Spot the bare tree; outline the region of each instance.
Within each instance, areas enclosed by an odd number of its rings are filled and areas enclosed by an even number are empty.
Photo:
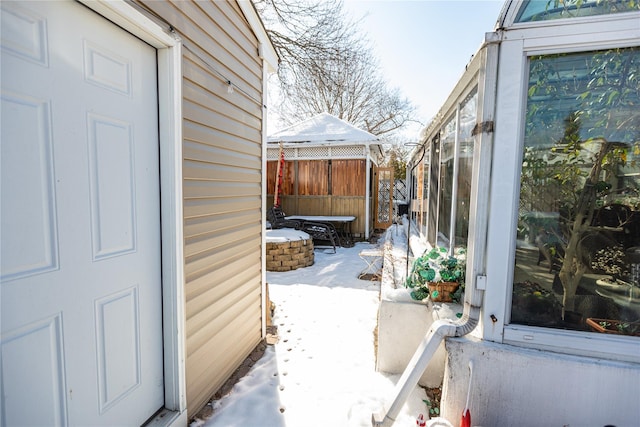
[[[406,123],[413,122],[415,110],[408,99],[403,97],[398,89],[390,88],[381,75],[377,61],[367,39],[358,32],[358,23],[348,19],[344,12],[342,0],[309,0],[304,2],[283,0],[256,0],[256,7],[261,15],[273,43],[281,59],[277,83],[281,98],[277,105],[279,115],[286,124],[301,120],[322,112],[330,113],[376,135],[388,135],[403,128]]]
[[[397,143],[392,143],[385,147],[386,156],[384,166],[393,168],[394,172],[394,179],[398,180],[398,179],[402,180],[406,179],[407,159],[413,148],[403,145],[402,143],[396,142]]]
[[[268,34],[281,60],[278,71],[278,75],[283,91],[287,92],[291,85],[295,83],[297,73],[311,64],[344,58],[344,47],[356,38],[355,27],[347,25],[346,17],[344,13],[341,0],[330,0],[317,2],[304,0],[255,0],[254,4],[264,23]]]

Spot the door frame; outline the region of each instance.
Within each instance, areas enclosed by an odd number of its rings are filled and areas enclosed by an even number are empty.
[[[387,167],[376,167],[374,170],[375,181],[374,186],[374,229],[387,229],[393,222],[394,173],[393,168]],[[380,201],[380,183],[382,179],[381,175],[385,175],[389,173],[389,185],[388,216],[389,220],[385,222],[381,222],[379,217]]]
[[[157,49],[159,142],[160,160],[160,176],[161,256],[164,366],[164,409],[152,420],[152,425],[187,425],[186,396],[184,296],[183,240],[182,167],[182,43],[179,37],[163,28],[123,0],[77,0],[118,26],[134,35]]]

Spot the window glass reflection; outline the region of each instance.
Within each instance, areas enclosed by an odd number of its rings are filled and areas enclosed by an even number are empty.
[[[450,237],[451,211],[452,196],[455,143],[456,123],[454,115],[445,125],[440,150],[440,184],[438,220],[438,239],[441,246],[449,247]]]
[[[524,2],[518,14],[515,22],[544,21],[548,20],[609,14],[640,10],[640,2],[633,0],[532,0]]]
[[[472,131],[476,123],[477,115],[477,92],[474,91],[463,103],[460,110],[459,139],[459,161],[457,179],[457,187],[455,225],[455,246],[466,246],[467,242],[469,221],[469,209],[474,148],[474,139],[472,136]]]
[[[640,51],[637,47],[585,53],[530,57],[523,159],[522,163],[517,247],[512,300],[511,323],[640,336],[640,285],[638,277],[640,262],[640,109]]]

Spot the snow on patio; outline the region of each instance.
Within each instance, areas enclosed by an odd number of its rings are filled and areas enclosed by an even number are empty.
[[[371,414],[391,402],[394,396],[394,386],[399,376],[375,372],[375,334],[381,282],[358,280],[358,275],[367,265],[358,255],[361,250],[375,248],[374,244],[358,243],[353,248],[339,248],[336,254],[315,250],[315,265],[288,272],[267,272],[267,279],[271,301],[276,305],[273,322],[277,327],[279,340],[275,345],[267,347],[263,357],[237,382],[228,395],[211,403],[213,414],[207,419],[194,421],[191,427],[256,427],[371,426]],[[417,417],[428,412],[424,390],[417,386],[397,419],[396,426],[415,426]]]

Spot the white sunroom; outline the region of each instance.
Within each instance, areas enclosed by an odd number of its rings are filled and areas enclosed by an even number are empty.
[[[640,28],[640,5],[634,1],[506,1],[494,32],[490,32],[434,120],[421,132],[421,145],[414,150],[407,168],[411,185],[410,226],[418,235],[411,242],[414,258],[433,246],[467,250],[465,317],[477,312],[473,330],[445,339],[447,353],[441,405],[442,416],[456,421],[464,408],[469,382],[469,362],[473,362],[472,412],[474,425],[509,426],[520,425],[633,426],[640,420]]]

